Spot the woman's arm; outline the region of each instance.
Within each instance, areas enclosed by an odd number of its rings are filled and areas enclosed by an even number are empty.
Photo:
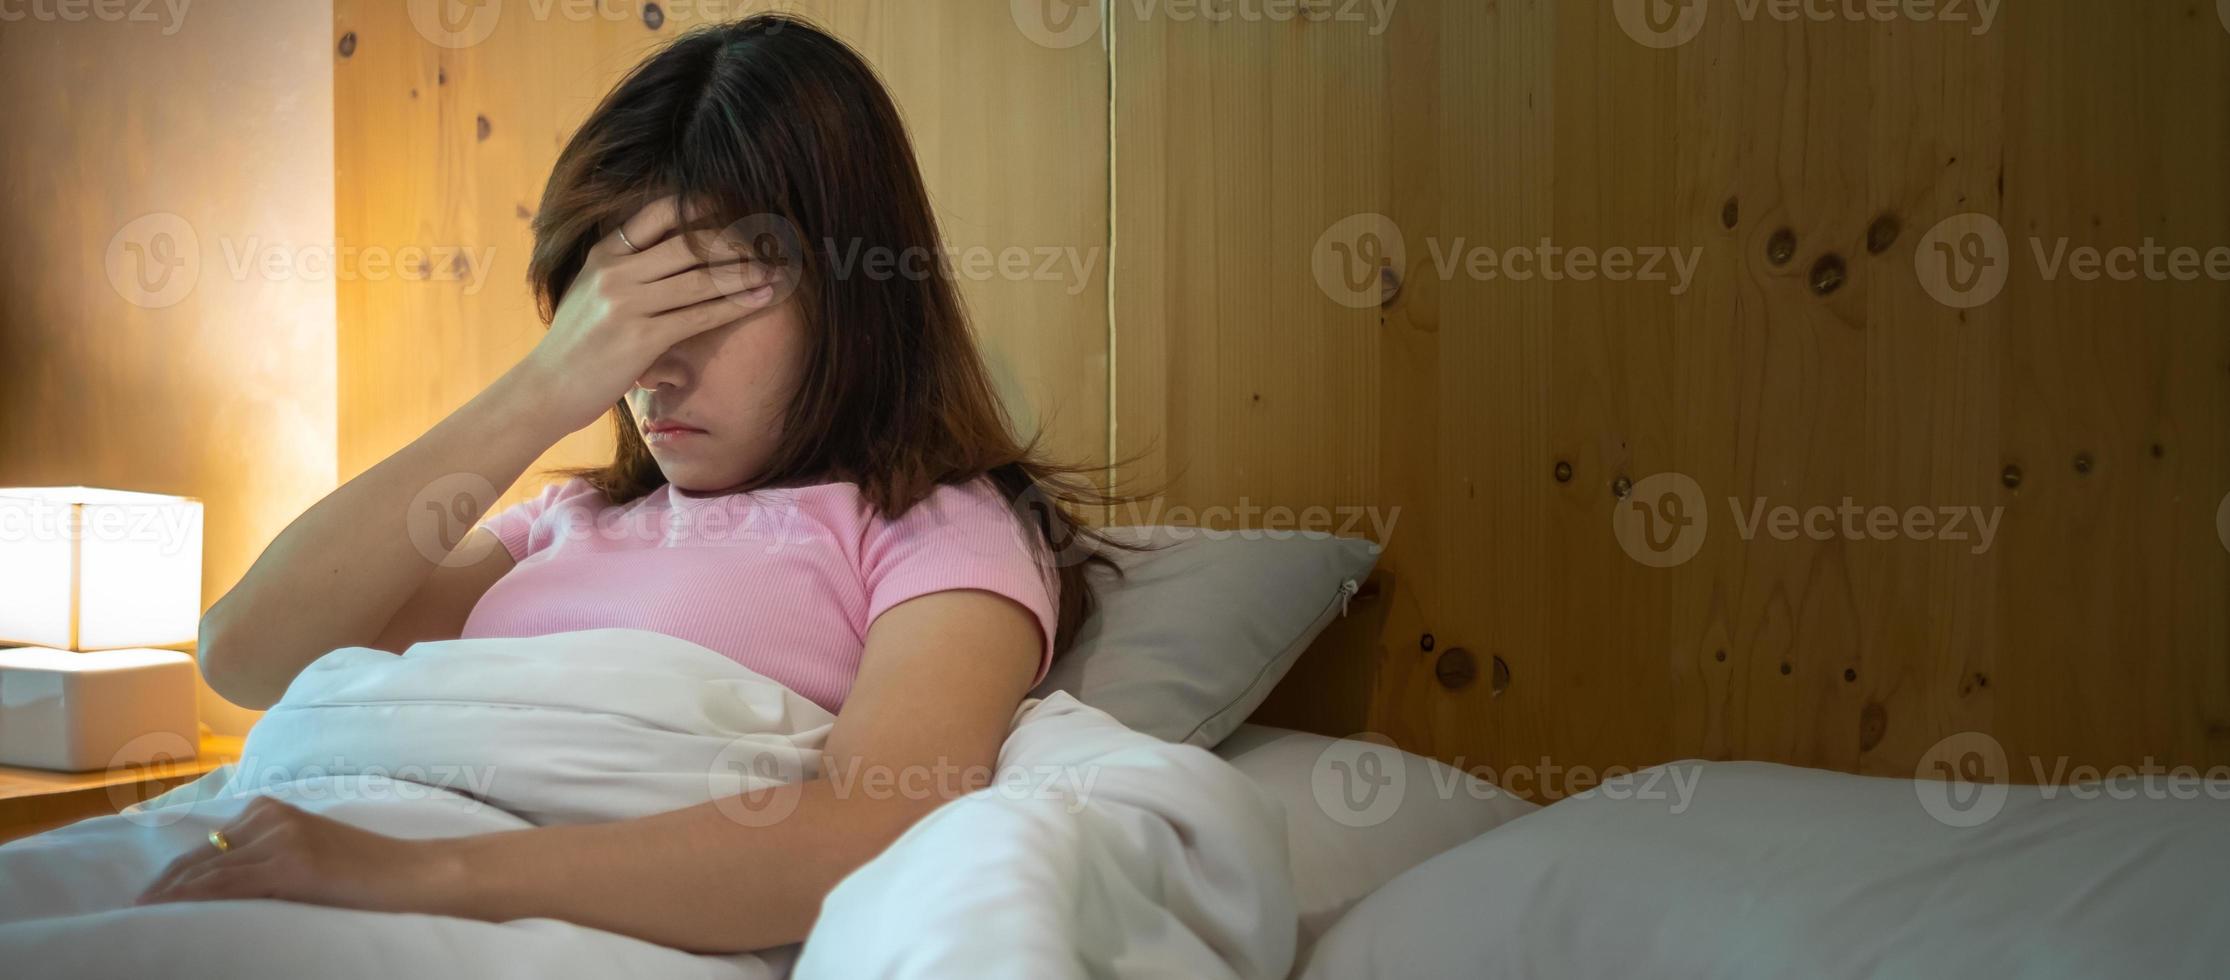
[[[428,518],[470,527],[543,450],[564,434],[549,432],[533,380],[515,368],[414,442],[332,492],[291,523],[261,554],[245,576],[206,613],[200,623],[198,654],[210,686],[230,701],[253,708],[270,707],[307,663],[338,646],[371,645],[446,554],[426,553]],[[415,500],[454,511],[420,517],[420,533],[413,539],[410,511]]]
[[[893,606],[871,624],[861,671],[824,748],[824,776],[799,786],[793,811],[771,822],[730,818],[743,798],[733,798],[621,822],[531,829],[445,840],[405,841],[363,831],[265,799],[226,830],[233,847],[221,856],[206,846],[178,860],[152,885],[142,901],[269,897],[367,909],[440,913],[496,921],[546,916],[696,952],[738,952],[804,940],[828,891],[940,803],[989,783],[1001,744],[1039,663],[1044,641],[1037,620],[1022,605],[992,592],[962,589],[928,593]]]
[[[648,205],[594,246],[555,313],[549,330],[529,355],[462,407],[409,445],[329,494],[290,524],[201,620],[199,656],[211,688],[235,703],[259,709],[273,705],[306,664],[336,647],[428,638],[478,595],[412,599],[425,587],[485,591],[509,556],[486,556],[487,565],[456,559],[470,570],[429,578],[450,555],[428,528],[474,524],[545,449],[605,413],[664,351],[684,339],[759,312],[772,298],[767,269],[750,262],[726,262],[708,267],[678,234],[678,205],[669,197]],[[416,616],[394,623],[407,602],[444,611],[440,624]],[[493,542],[483,535],[466,542],[484,550]],[[440,507],[442,514],[411,513],[422,507]]]

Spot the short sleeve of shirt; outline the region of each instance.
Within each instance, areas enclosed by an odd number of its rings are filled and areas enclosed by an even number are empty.
[[[515,562],[524,560],[532,551],[535,544],[532,532],[537,520],[563,500],[585,492],[595,492],[585,479],[575,477],[565,481],[545,486],[537,495],[486,517],[476,526],[489,529],[504,546]]]
[[[942,485],[895,521],[876,517],[869,522],[862,548],[863,575],[869,602],[868,623],[899,603],[924,594],[953,589],[979,589],[1005,596],[1029,610],[1039,622],[1043,638],[1040,666],[1030,685],[1034,688],[1049,672],[1058,620],[1059,581],[1041,546],[1029,540],[1029,531],[988,478],[961,485]]]

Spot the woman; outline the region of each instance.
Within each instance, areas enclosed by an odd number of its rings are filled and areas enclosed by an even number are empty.
[[[769,15],[692,32],[636,68],[585,122],[556,163],[537,218],[531,272],[549,332],[526,358],[422,437],[326,497],[288,527],[202,621],[200,654],[210,684],[231,701],[267,708],[320,653],[353,644],[399,652],[422,640],[625,626],[669,632],[721,652],[836,712],[822,772],[849,766],[968,774],[920,794],[841,794],[825,779],[808,783],[792,817],[767,827],[739,827],[711,803],[630,821],[427,841],[390,839],[262,798],[222,831],[226,842],[183,855],[141,896],[141,902],[262,896],[372,910],[432,912],[497,921],[548,916],[697,952],[745,951],[803,940],[828,889],[942,801],[986,783],[1014,711],[1092,606],[1075,556],[1107,561],[1059,504],[1109,503],[1016,443],[987,381],[951,280],[937,263],[897,263],[912,274],[845,277],[834,259],[856,245],[900,257],[942,254],[933,216],[898,112],[866,63],[839,41],[801,21]],[[475,520],[545,449],[609,409],[619,431],[617,456],[479,524],[450,554],[416,545],[409,522],[432,488]]]

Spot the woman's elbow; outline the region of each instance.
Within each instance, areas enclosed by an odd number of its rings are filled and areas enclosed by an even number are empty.
[[[254,670],[255,656],[240,641],[235,630],[229,629],[216,609],[204,615],[198,627],[196,655],[201,674],[210,688],[228,702],[255,710],[266,710],[274,704],[283,690],[273,691]]]

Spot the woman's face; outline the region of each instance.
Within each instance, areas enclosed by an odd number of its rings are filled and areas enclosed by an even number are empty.
[[[782,435],[782,418],[802,374],[806,350],[806,323],[796,293],[741,321],[701,333],[667,350],[644,372],[626,398],[637,428],[668,482],[678,490],[711,494],[744,484],[762,471]]]

